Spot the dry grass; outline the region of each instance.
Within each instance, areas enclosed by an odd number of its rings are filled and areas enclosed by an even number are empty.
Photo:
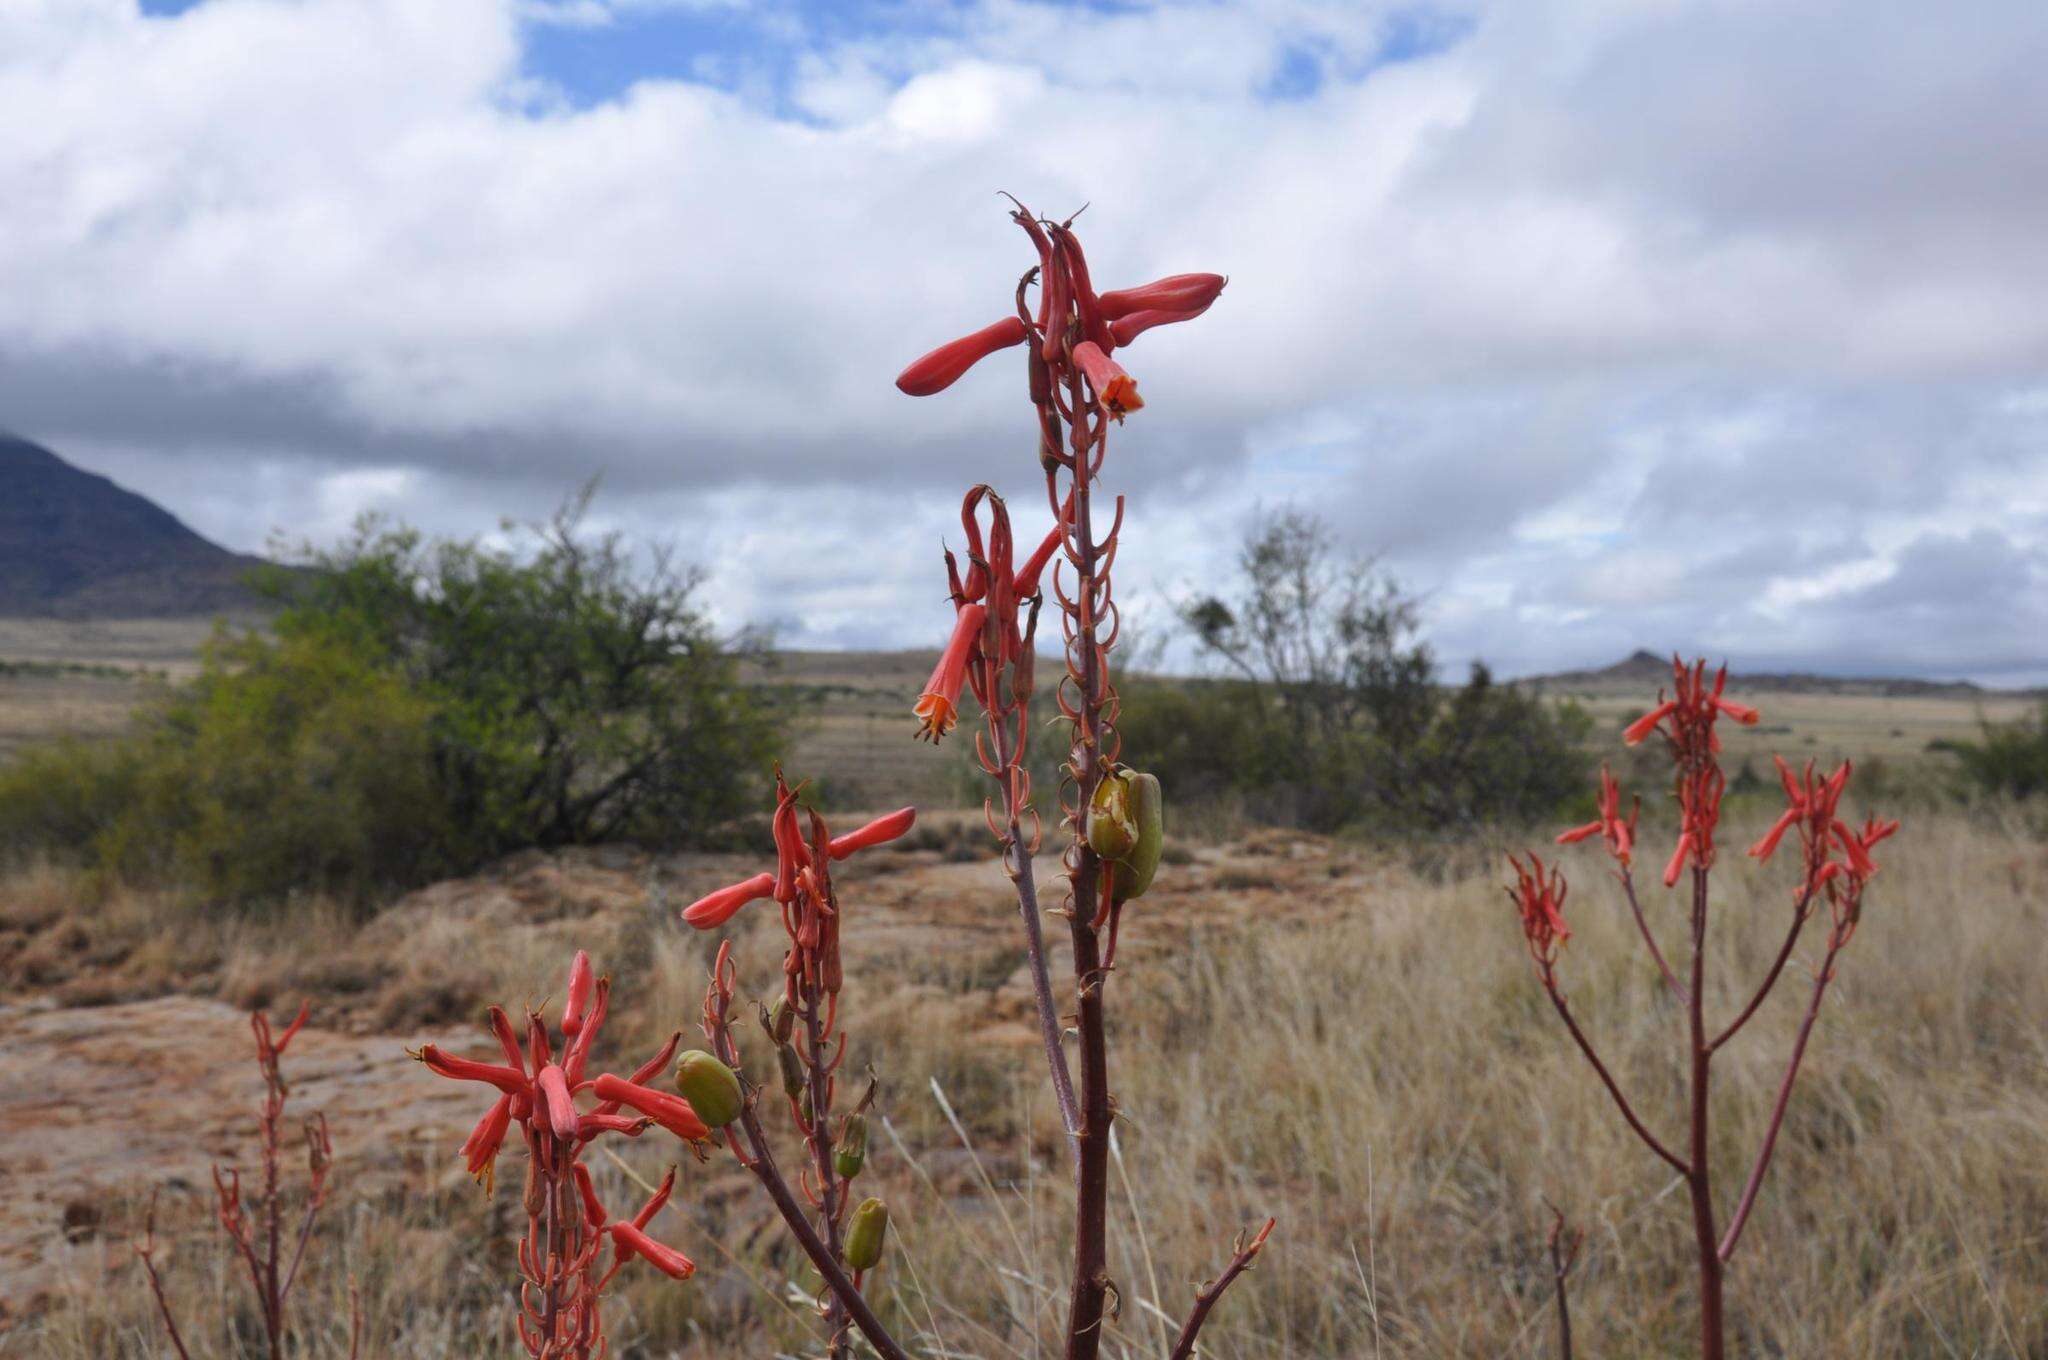
[[[1196,1283],[1222,1263],[1234,1229],[1270,1212],[1282,1220],[1268,1253],[1219,1308],[1204,1347],[1214,1357],[1548,1356],[1554,1343],[1541,1254],[1544,1196],[1589,1232],[1572,1296],[1582,1355],[1683,1356],[1691,1327],[1686,1209],[1665,1168],[1631,1139],[1558,1027],[1532,978],[1489,856],[1423,874],[1292,837],[1199,854],[1127,924],[1127,964],[1112,993],[1126,1183],[1116,1183],[1114,1265],[1124,1305],[1108,1353],[1156,1357]],[[2038,984],[2048,855],[2021,829],[1953,815],[1919,819],[1897,843],[1823,1014],[1768,1185],[1729,1280],[1736,1352],[1748,1357],[2021,1357],[2048,1353],[2048,996]],[[885,1068],[890,1125],[872,1162],[901,1230],[876,1287],[899,1326],[950,1355],[1044,1356],[1060,1314],[1063,1167],[1006,963],[1013,922],[995,909],[975,934],[920,937],[900,898],[867,916],[888,943],[860,959],[848,992],[858,1052]],[[345,1206],[301,1317],[334,1318],[347,1271],[362,1278],[379,1356],[505,1355],[509,1193],[487,1207],[441,1165],[419,1167],[415,1192]],[[633,1278],[611,1308],[623,1355],[711,1357],[802,1353],[809,1333],[787,1252],[746,1183],[718,1165],[696,1172],[661,1230],[706,1264],[692,1286]],[[455,926],[413,941],[395,991],[459,965],[514,998],[556,986],[556,934],[602,931],[636,1029],[651,1034],[687,1020],[703,978],[703,946],[644,904],[603,914],[574,912],[500,954]],[[1576,858],[1575,937],[1561,972],[1575,1005],[1649,1118],[1668,1129],[1678,1105],[1671,1010],[1588,853]],[[123,1268],[0,1340],[0,1356],[157,1356],[140,1280]],[[1797,965],[1783,990],[1717,1064],[1724,1205],[1757,1137],[1800,1001]],[[1711,964],[1721,1014],[1766,960],[1787,908],[1779,875],[1729,863],[1717,912],[1725,928]],[[179,1242],[171,1286],[202,1325],[196,1355],[252,1355],[232,1331],[234,1292],[200,1223]],[[218,978],[282,964],[282,942],[229,933],[212,940]],[[769,976],[773,942],[759,922],[743,934],[747,977]],[[343,1328],[324,1324],[301,1339],[304,1356],[340,1356]],[[66,919],[62,883],[43,886],[38,939]],[[903,857],[911,876],[952,885],[942,853]],[[374,1129],[336,1129],[343,1157],[374,1155]],[[321,928],[330,955],[356,948],[339,921]],[[657,1170],[661,1148],[631,1151],[642,1174]],[[962,1113],[956,1134],[933,1091]]]

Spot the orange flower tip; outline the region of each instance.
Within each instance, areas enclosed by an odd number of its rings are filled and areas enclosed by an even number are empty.
[[[910,396],[931,396],[950,386],[982,359],[1002,349],[1023,343],[1030,333],[1022,318],[1012,315],[969,335],[943,345],[923,356],[905,368],[896,379],[897,389]]]
[[[1751,726],[1756,725],[1760,719],[1760,712],[1756,708],[1717,698],[1713,701],[1719,710],[1742,725]]]
[[[1555,844],[1576,844],[1602,831],[1603,825],[1599,820],[1591,823],[1559,833],[1555,839]]]
[[[936,744],[954,727],[957,717],[956,706],[941,694],[927,693],[919,697],[912,712],[920,720],[920,728],[917,734],[920,739],[927,739]]]

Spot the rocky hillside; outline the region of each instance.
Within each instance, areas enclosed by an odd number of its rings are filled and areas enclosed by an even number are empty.
[[[156,504],[100,476],[76,468],[42,446],[0,432],[0,617],[111,618],[171,617],[242,612],[257,605],[241,579],[259,560],[232,553],[206,540]]]

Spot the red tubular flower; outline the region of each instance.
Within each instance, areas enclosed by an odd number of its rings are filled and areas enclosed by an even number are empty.
[[[1775,851],[1784,834],[1801,820],[1804,812],[1803,805],[1795,804],[1784,811],[1764,836],[1749,847],[1748,855],[1761,861],[1768,860]]]
[[[1719,711],[1743,725],[1750,726],[1756,725],[1760,719],[1760,712],[1754,708],[1723,699],[1717,693],[1712,699],[1713,704]]]
[[[982,359],[998,351],[1023,343],[1029,336],[1029,330],[1023,320],[1013,315],[931,351],[904,369],[895,382],[900,391],[912,396],[928,396],[944,390]]]
[[[1686,858],[1695,848],[1695,833],[1689,829],[1683,832],[1665,869],[1663,877],[1664,885],[1668,888],[1675,885],[1681,873]]]
[[[583,1025],[583,1017],[588,1005],[593,984],[593,971],[586,951],[578,950],[572,962],[561,1024],[563,1035],[573,1040]]]
[[[1562,907],[1569,890],[1561,871],[1549,870],[1534,853],[1529,853],[1527,867],[1512,854],[1508,858],[1517,875],[1517,883],[1507,890],[1510,899],[1516,903],[1531,956],[1547,974],[1555,962],[1558,951],[1569,938],[1571,933],[1562,915]]]
[[[654,1121],[644,1116],[634,1117],[599,1111],[579,1116],[577,1134],[579,1139],[587,1141],[602,1133],[610,1132],[636,1138]]]
[[[1077,237],[1065,226],[1053,227],[1053,235],[1060,245],[1070,280],[1074,305],[1080,321],[1082,336],[1107,350],[1114,344],[1094,290],[1085,257]]]
[[[524,1073],[524,1056],[516,1034],[505,1011],[500,1006],[492,1005],[487,1012],[487,1020],[492,1033],[498,1040],[510,1066]]]
[[[919,736],[927,736],[935,743],[950,731],[957,719],[960,696],[965,684],[967,668],[975,642],[986,620],[986,606],[974,603],[958,611],[954,631],[914,707],[914,715],[921,721]]]
[[[685,1099],[644,1087],[607,1073],[595,1079],[594,1090],[600,1100],[628,1106],[651,1118],[681,1139],[694,1142],[709,1138],[710,1131]]]
[[[1136,381],[1127,372],[1092,341],[1085,341],[1073,348],[1073,358],[1099,399],[1112,415],[1120,419],[1126,414],[1142,408],[1144,404],[1138,392]]]
[[[573,1178],[584,1206],[586,1220],[593,1229],[602,1229],[609,1219],[608,1213],[597,1196],[587,1168],[579,1162],[573,1169]]]
[[[622,1257],[638,1256],[647,1260],[658,1269],[678,1280],[688,1280],[696,1271],[695,1263],[681,1253],[653,1239],[631,1223],[622,1221],[609,1224],[606,1230],[612,1235]]]
[[[1677,701],[1665,701],[1627,727],[1622,735],[1624,743],[1632,746],[1640,743],[1655,730],[1659,723],[1676,711]]]
[[[1220,294],[1227,282],[1226,276],[1212,273],[1189,273],[1169,276],[1133,289],[1115,290],[1101,294],[1097,302],[1102,314],[1112,321],[1145,311],[1163,311],[1197,313],[1207,308]]]
[[[842,860],[859,851],[894,840],[907,832],[914,823],[916,812],[914,807],[906,807],[875,820],[852,832],[833,838],[829,843],[829,855],[832,860]]]
[[[483,1063],[450,1055],[433,1044],[427,1044],[409,1054],[439,1075],[459,1080],[485,1082],[507,1093],[521,1093],[527,1089],[527,1081],[523,1072],[515,1068]]]
[[[796,816],[796,795],[783,781],[778,768],[777,777],[777,810],[771,822],[771,829],[778,854],[778,866],[775,877],[773,894],[776,901],[785,905],[795,899],[797,874],[809,864],[809,854],[803,843]]]
[[[1131,313],[1110,323],[1109,330],[1114,343],[1120,347],[1129,345],[1144,332],[1159,325],[1174,324],[1193,319],[1203,314],[1207,310],[1205,306],[1179,310],[1151,309]]]
[[[1875,873],[1876,867],[1860,837],[1840,821],[1836,821],[1831,824],[1830,830],[1844,852],[1851,872],[1858,878],[1867,878]]]
[[[676,1179],[676,1169],[672,1166],[656,1190],[631,1221],[634,1228],[644,1230],[659,1210],[666,1204],[672,1193]]]
[[[542,1106],[548,1117],[549,1125],[557,1138],[567,1141],[577,1137],[579,1116],[575,1106],[562,1067],[549,1063],[541,1069],[535,1080]]]
[[[1601,788],[1598,817],[1594,821],[1561,833],[1556,838],[1557,844],[1573,844],[1597,834],[1604,836],[1613,857],[1625,866],[1631,863],[1635,817],[1634,811],[1627,819],[1621,817],[1619,785],[1604,764],[1601,770]]]
[[[562,1063],[566,1079],[573,1091],[582,1081],[590,1051],[602,1029],[608,1013],[611,984],[608,976],[598,977],[595,984],[592,1002],[575,1037],[569,1044]]]
[[[774,874],[764,872],[741,882],[714,892],[693,903],[682,912],[682,920],[697,929],[711,929],[723,924],[739,911],[746,903],[771,896],[777,883]]]
[[[1018,599],[1027,599],[1038,593],[1040,579],[1045,567],[1058,547],[1062,537],[1063,525],[1055,524],[1032,554],[1016,572],[1013,585],[1013,596]]]
[[[488,1195],[492,1185],[495,1161],[510,1126],[513,1096],[506,1094],[499,1097],[481,1119],[460,1149],[468,1173],[482,1185]]]

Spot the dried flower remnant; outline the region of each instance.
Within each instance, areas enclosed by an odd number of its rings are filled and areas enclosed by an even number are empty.
[[[1810,764],[1798,775],[1781,758],[1777,763],[1788,805],[1770,829],[1749,848],[1749,856],[1765,862],[1795,828],[1804,854],[1786,938],[1746,1005],[1718,1031],[1708,1025],[1704,1011],[1711,878],[1725,787],[1716,723],[1722,716],[1749,726],[1758,722],[1757,710],[1725,697],[1725,667],[1708,680],[1704,660],[1689,666],[1673,658],[1673,691],[1626,728],[1622,738],[1631,746],[1661,733],[1671,758],[1680,829],[1661,879],[1668,889],[1690,872],[1687,974],[1683,980],[1665,957],[1639,900],[1631,871],[1639,804],[1623,819],[1618,784],[1603,767],[1598,819],[1557,836],[1566,845],[1601,835],[1648,953],[1686,1015],[1689,1134],[1683,1154],[1656,1135],[1639,1115],[1575,1018],[1557,981],[1557,949],[1568,935],[1562,916],[1566,880],[1530,854],[1528,866],[1511,856],[1516,882],[1511,889],[1541,984],[1574,1041],[1639,1139],[1677,1172],[1688,1191],[1695,1231],[1701,1351],[1706,1360],[1721,1360],[1728,1350],[1722,1270],[1735,1249],[1767,1172],[1792,1089],[1837,958],[1859,922],[1864,889],[1876,869],[1870,850],[1899,829],[1896,821],[1869,821],[1859,830],[1839,818],[1838,807],[1852,775],[1848,764],[1823,777]],[[1725,1224],[1719,1220],[1713,1182],[1710,1083],[1712,1057],[1750,1020],[1779,979],[1817,902],[1829,903],[1831,925],[1801,1026],[1787,1057],[1774,1106],[1735,1208]]]

